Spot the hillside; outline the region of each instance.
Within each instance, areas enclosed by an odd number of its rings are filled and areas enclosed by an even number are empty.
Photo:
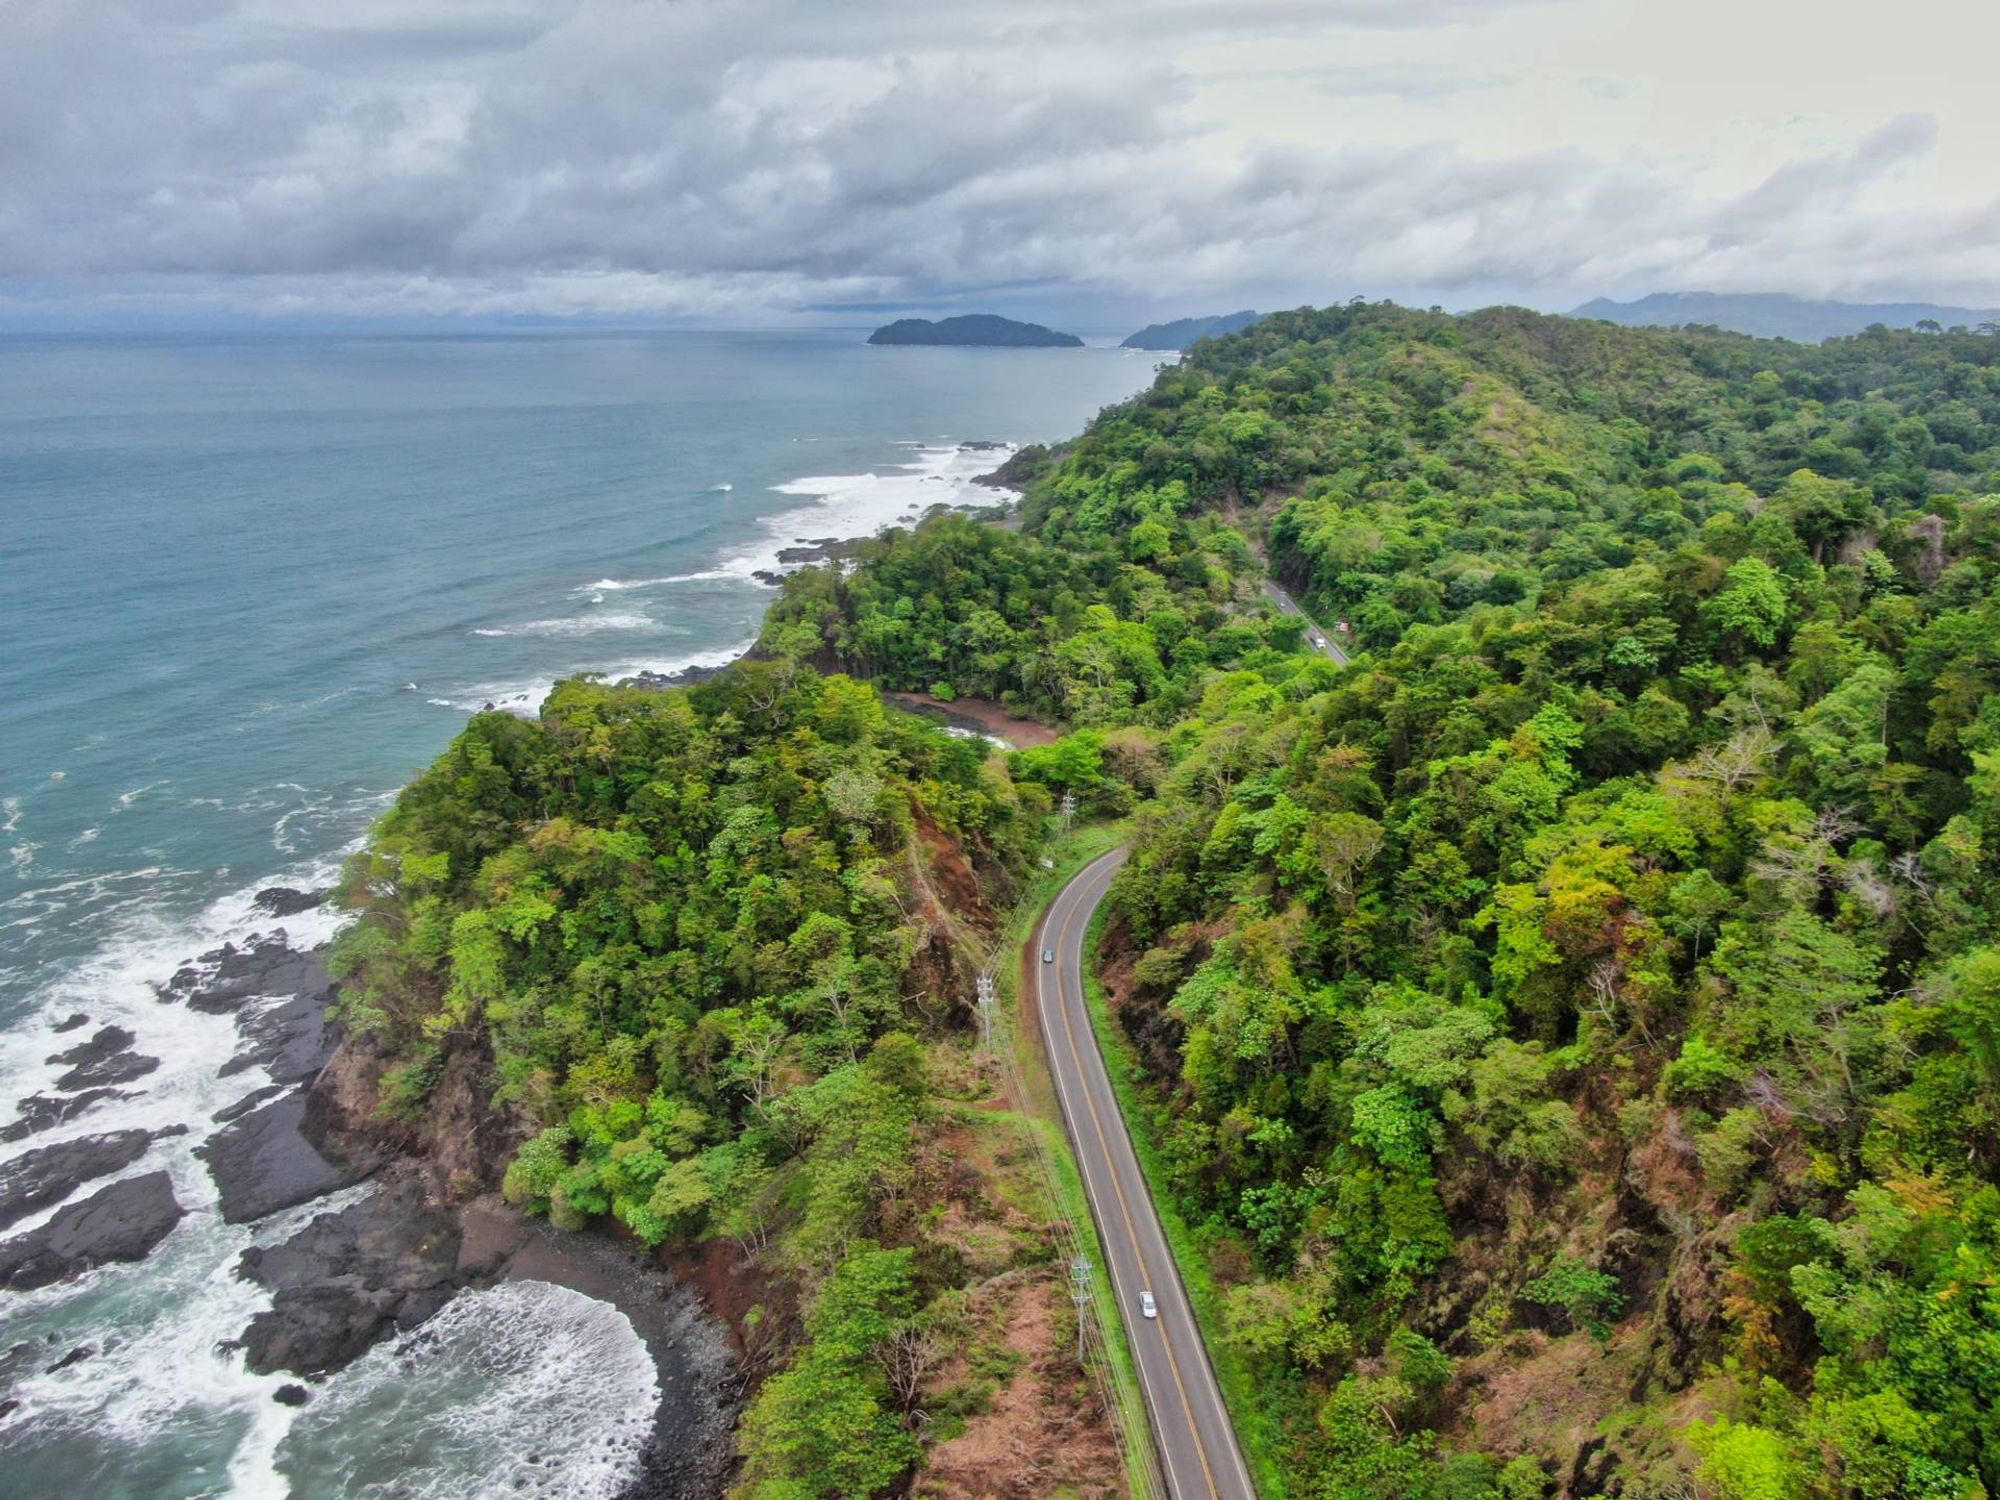
[[[1082,339],[1038,325],[989,314],[972,314],[934,321],[918,318],[901,319],[874,330],[867,342],[874,345],[937,345],[985,347],[1082,347]]]
[[[1600,297],[1577,308],[1571,316],[1609,321],[1629,326],[1713,326],[1758,336],[1813,342],[1857,334],[1875,325],[1907,330],[1924,323],[1975,330],[2000,320],[2000,309],[1975,309],[1918,302],[1865,304],[1805,299],[1783,294],[1725,294],[1697,293],[1657,293],[1626,303]]]
[[[1123,340],[1120,347],[1151,350],[1185,350],[1201,339],[1239,331],[1256,320],[1258,314],[1250,309],[1227,314],[1185,318],[1149,325]]]
[[[973,1127],[967,965],[1043,847],[1055,798],[1124,822],[1133,852],[1095,941],[1113,1018],[1141,1067],[1139,1130],[1265,1492],[1299,1497],[1977,1497],[2000,1485],[2000,337],[1880,332],[1821,346],[1491,311],[1460,317],[1359,305],[1275,315],[1199,348],[1036,467],[1018,534],[947,515],[788,578],[752,664],[666,694],[565,684],[533,725],[483,714],[386,819],[349,876],[346,1023],[384,1054],[387,1107],[419,1117],[440,1077],[473,1074],[523,1145],[505,1175],[510,1196],[567,1224],[615,1218],[651,1244],[742,1247],[803,1312],[770,1335],[768,1375],[744,1425],[745,1493],[771,1500],[936,1488],[955,1427],[1024,1412],[1078,1475],[1106,1429],[1061,1415],[1074,1364],[1006,1356],[1056,1309],[1052,1241],[1010,1216]],[[993,699],[1071,730],[1053,745],[993,758],[882,709],[878,686]],[[1318,615],[1354,624],[1358,660],[1336,668],[1262,601],[1260,553]]]
[[[1098,580],[1111,620],[1052,613],[986,636],[947,607],[927,626],[858,578],[823,638],[904,671],[891,618],[941,675],[1096,728],[1066,740],[1076,790],[1133,814],[1137,840],[1101,948],[1113,1008],[1152,1080],[1154,1146],[1242,1382],[1238,1415],[1292,1495],[1976,1495],[2000,1482],[2000,1229],[2000,909],[2000,339],[1887,332],[1823,347],[1606,326],[1500,309],[1463,318],[1356,307],[1276,316],[1201,349],[1083,435],[1029,495],[1030,534],[998,572],[1021,577],[1046,550]],[[1167,598],[1190,556],[1227,556],[1229,522],[1255,534],[1312,608],[1353,620],[1368,654],[1346,673],[1289,653],[1188,668],[1208,642]],[[913,565],[944,538],[922,534],[884,547],[882,574]],[[960,553],[951,588],[975,598],[979,563]],[[1096,643],[1116,619],[1132,634],[1122,659]],[[1078,688],[1075,662],[1133,689]]]

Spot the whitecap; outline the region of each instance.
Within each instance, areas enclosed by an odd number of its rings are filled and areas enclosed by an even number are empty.
[[[638,612],[626,611],[534,620],[513,626],[475,628],[471,634],[484,637],[520,637],[566,638],[613,631],[657,629],[659,624],[651,616]]]
[[[8,797],[0,800],[0,811],[4,811],[6,815],[5,821],[0,823],[0,833],[10,833],[16,830],[22,811],[22,800],[18,797]]]
[[[324,1384],[276,1448],[276,1465],[297,1500],[314,1500],[390,1491],[413,1498],[524,1493],[576,1500],[608,1500],[634,1478],[660,1397],[656,1368],[643,1342],[622,1310],[573,1290],[539,1281],[519,1281],[461,1294],[417,1331],[373,1349]]]
[[[166,784],[163,780],[143,785],[120,794],[116,799],[120,808],[129,808],[144,794]]]
[[[733,484],[725,481],[716,484],[710,487],[708,493],[728,493],[733,491]]]
[[[736,577],[735,572],[719,569],[635,579],[619,579],[605,578],[577,587],[571,593],[591,599],[593,603],[601,602],[604,593],[649,589],[674,584]]]

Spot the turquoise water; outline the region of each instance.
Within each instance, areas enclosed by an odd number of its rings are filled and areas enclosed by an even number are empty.
[[[750,576],[796,538],[865,534],[934,502],[989,498],[966,482],[997,460],[958,443],[1058,439],[1147,382],[1158,359],[1121,350],[877,349],[836,333],[0,339],[0,901],[0,1121],[53,1076],[51,1021],[77,1011],[139,1031],[138,1049],[164,1060],[139,1093],[19,1146],[138,1124],[199,1121],[264,1080],[214,1076],[236,1042],[231,1024],[157,1003],[149,985],[212,944],[262,926],[248,899],[263,884],[321,884],[389,798],[484,703],[529,710],[557,675],[592,669],[621,673],[727,659],[748,642],[772,593]],[[123,1350],[35,1382],[0,1442],[17,1453],[36,1413],[64,1428],[62,1472],[104,1494],[285,1493],[273,1455],[292,1417],[212,1348],[261,1304],[224,1270],[251,1233],[220,1227],[194,1146],[204,1124],[130,1168],[169,1167],[191,1216],[148,1263],[0,1304],[0,1351],[25,1332],[74,1341],[116,1330]],[[287,923],[297,941],[325,935],[327,917]]]

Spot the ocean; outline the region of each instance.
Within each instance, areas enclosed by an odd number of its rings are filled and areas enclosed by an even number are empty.
[[[483,705],[530,713],[556,678],[590,669],[620,675],[726,661],[750,642],[773,591],[753,576],[799,539],[868,534],[938,503],[989,503],[995,493],[969,482],[1003,456],[960,444],[1057,440],[1148,382],[1160,358],[1121,350],[871,349],[857,330],[726,333],[0,337],[0,899],[0,1127],[65,1070],[49,1057],[105,1024],[127,1028],[159,1067],[83,1115],[0,1147],[0,1178],[24,1151],[108,1131],[188,1125],[106,1180],[165,1169],[188,1215],[148,1259],[31,1293],[0,1293],[0,1358],[21,1345],[93,1352],[63,1369],[16,1366],[0,1428],[0,1495],[69,1491],[99,1497],[339,1494],[340,1455],[409,1444],[406,1494],[474,1494],[496,1445],[536,1445],[566,1496],[616,1493],[621,1439],[652,1378],[624,1315],[572,1292],[495,1289],[432,1342],[447,1351],[462,1325],[499,1329],[473,1379],[458,1360],[418,1370],[370,1355],[333,1380],[303,1419],[216,1345],[237,1335],[265,1295],[232,1274],[244,1246],[283,1239],[313,1208],[239,1228],[223,1225],[198,1147],[220,1111],[268,1081],[258,1070],[219,1075],[240,1043],[231,1019],[160,1002],[154,987],[203,950],[281,925],[296,945],[328,937],[337,919],[324,909],[276,922],[251,903],[262,886],[323,887],[395,793]],[[592,1401],[562,1401],[554,1366],[596,1379]],[[59,1209],[46,1203],[4,1231],[30,1232]]]

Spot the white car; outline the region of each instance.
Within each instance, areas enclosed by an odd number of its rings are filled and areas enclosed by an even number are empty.
[[[1049,948],[1045,948],[1042,953],[1042,962],[1046,964],[1054,962],[1055,956],[1054,950]]]
[[[1156,1319],[1158,1315],[1156,1302],[1152,1294],[1148,1289],[1141,1292],[1140,1304],[1141,1312],[1146,1319]]]

